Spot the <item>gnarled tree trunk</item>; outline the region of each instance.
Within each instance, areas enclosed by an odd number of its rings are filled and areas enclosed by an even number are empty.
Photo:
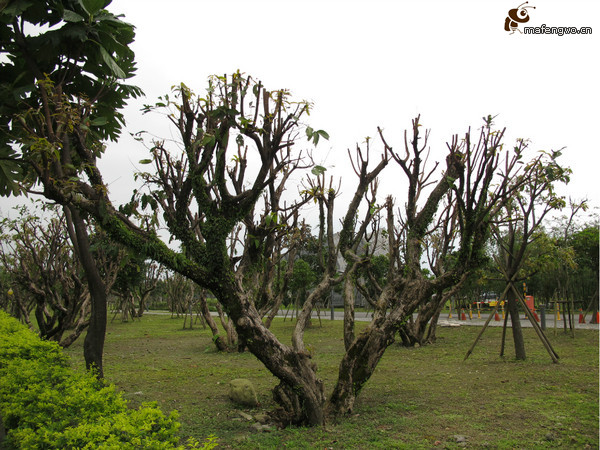
[[[432,289],[432,284],[426,280],[413,280],[409,282],[398,277],[394,282],[388,283],[381,294],[373,320],[367,329],[358,335],[347,350],[340,365],[338,379],[331,396],[328,401],[326,409],[329,416],[340,416],[352,412],[356,398],[365,383],[370,379],[386,349],[395,342],[394,337],[400,326],[418,305],[431,295]],[[387,315],[385,305],[392,302],[394,305]]]
[[[399,331],[404,346],[411,347],[417,344],[422,345],[429,343],[434,343],[436,339],[435,333],[440,314],[445,304],[460,288],[466,279],[464,274],[450,289],[438,292],[422,304],[415,320],[411,320],[403,325]]]
[[[360,391],[372,374],[388,346],[394,342],[394,329],[388,321],[380,325],[374,322],[354,340],[344,356],[340,365],[338,379],[327,405],[327,413],[331,416],[340,416],[352,412],[355,400]]]
[[[343,289],[344,311],[344,339],[345,349],[348,350],[355,339],[355,288],[354,279],[356,268],[355,264],[346,275],[344,282]]]
[[[284,410],[284,418],[288,423],[310,425],[322,425],[325,420],[325,398],[322,380],[317,377],[317,368],[309,353],[304,350],[295,350],[281,343],[277,338],[263,323],[259,313],[245,294],[237,289],[237,283],[229,281],[234,277],[221,277],[216,286],[212,286],[211,290],[222,302],[235,326],[239,339],[244,341],[251,353],[257,357],[273,375],[281,381],[274,391],[274,399]]]

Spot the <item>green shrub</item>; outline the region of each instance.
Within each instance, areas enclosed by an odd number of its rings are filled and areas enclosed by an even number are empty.
[[[167,416],[154,404],[144,404],[137,410],[128,408],[127,403],[115,389],[114,385],[107,385],[90,374],[74,372],[69,366],[67,358],[55,342],[43,341],[16,320],[0,310],[0,415],[6,434],[4,442],[0,442],[0,448],[113,448],[117,449],[138,448],[166,449],[177,448],[179,424],[176,411]],[[216,445],[211,437],[203,448],[212,448]],[[198,442],[188,442],[189,446],[198,447]]]

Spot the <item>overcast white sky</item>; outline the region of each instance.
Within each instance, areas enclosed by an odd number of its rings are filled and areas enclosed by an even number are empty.
[[[484,1],[291,1],[114,0],[108,9],[124,16],[136,29],[135,51],[139,74],[132,81],[145,91],[147,98],[127,108],[128,131],[161,131],[162,123],[139,112],[142,103],[151,103],[181,80],[196,91],[203,92],[208,75],[230,73],[238,69],[261,80],[268,89],[288,88],[298,98],[315,102],[310,122],[313,127],[328,131],[332,139],[319,145],[316,160],[338,175],[344,175],[346,149],[376,134],[376,126],[384,128],[389,143],[400,149],[402,133],[416,114],[421,114],[421,123],[432,130],[430,142],[433,154],[444,151],[446,141],[455,133],[463,134],[469,126],[479,128],[482,115],[497,115],[496,124],[507,127],[507,144],[519,137],[531,139],[531,149],[566,149],[564,162],[574,170],[572,181],[564,193],[576,199],[587,197],[593,206],[600,206],[598,129],[600,96],[598,55],[600,30],[600,1],[530,0],[529,25],[592,27],[592,35],[510,35],[503,28],[509,10],[520,5],[519,0]],[[119,202],[129,199],[133,166],[148,153],[125,133],[119,144],[110,144],[102,165],[113,197]],[[7,201],[0,198],[0,208],[6,212]]]

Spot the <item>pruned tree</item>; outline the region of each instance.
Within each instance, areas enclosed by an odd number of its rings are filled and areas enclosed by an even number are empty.
[[[137,255],[122,246],[116,246],[115,250],[121,254],[121,265],[111,292],[115,298],[112,303],[115,313],[113,320],[120,313],[121,320],[125,322],[130,319],[141,318],[147,305],[147,301],[151,294],[156,288],[159,280],[162,275],[163,269],[161,265],[151,261],[147,261],[143,255]],[[108,244],[114,246],[113,242]]]
[[[457,211],[453,204],[454,191],[449,191],[441,204],[441,212],[437,215],[435,224],[431,228],[430,232],[424,236],[424,253],[427,259],[428,268],[422,270],[426,278],[440,278],[454,262],[451,250],[456,242],[458,221]],[[444,286],[439,288],[417,308],[418,313],[415,320],[411,314],[398,331],[403,345],[409,347],[417,344],[422,345],[435,340],[435,330],[441,310],[448,300],[460,286],[463,280],[449,289]],[[430,269],[432,276],[425,275]],[[430,331],[425,334],[428,326]],[[424,179],[422,184],[428,183]]]
[[[483,127],[478,144],[472,146],[469,132],[461,143],[455,137],[449,147],[446,168],[423,200],[430,176],[423,176],[423,153],[426,146],[419,146],[419,118],[414,121],[410,146],[407,139],[405,156],[399,157],[385,141],[381,161],[369,170],[369,149],[357,149],[354,165],[358,180],[357,188],[346,210],[337,246],[333,237],[333,210],[336,192],[331,181],[326,189],[324,173],[312,185],[325,219],[322,238],[327,240],[323,278],[306,300],[294,329],[291,347],[284,345],[264,326],[252,295],[235,271],[237,261],[230,256],[228,239],[238,223],[242,222],[271,183],[282,174],[282,168],[298,161],[292,152],[294,132],[308,105],[290,103],[285,91],[270,93],[251,79],[235,74],[230,78],[220,78],[209,89],[208,98],[193,98],[188,90],[181,86],[177,119],[186,163],[173,163],[163,147],[154,147],[152,153],[158,172],[169,175],[146,196],[148,206],[160,210],[173,237],[181,242],[183,251],[177,253],[152,234],[137,226],[124,214],[113,207],[105,191],[80,179],[79,196],[70,196],[59,179],[44,187],[57,201],[74,204],[97,218],[110,235],[210,290],[215,295],[234,324],[239,337],[280,381],[273,393],[291,422],[313,424],[322,423],[328,415],[340,415],[351,411],[356,397],[373,372],[388,345],[393,342],[395,333],[410,314],[434,293],[458,284],[476,263],[486,240],[489,225],[507,199],[506,192],[518,189],[527,173],[517,175],[516,160],[522,156],[519,148],[511,158],[507,156],[504,171],[495,178],[500,158],[500,143],[503,133]],[[362,261],[355,251],[371,222],[381,208],[367,208],[362,221],[355,220],[358,208],[365,200],[372,204],[374,181],[392,159],[399,164],[409,183],[405,212],[399,227],[395,222],[392,200],[388,199],[385,204],[390,254],[390,263],[385,284],[377,300],[373,322],[365,332],[353,337],[352,314],[347,315],[345,327],[347,351],[342,361],[338,380],[330,399],[326,400],[322,383],[303,341],[303,334],[315,303]],[[421,266],[424,240],[436,227],[439,208],[450,191],[454,192],[455,213],[447,216],[458,218],[456,241],[459,249],[453,265],[437,278],[425,279]],[[243,136],[261,159],[254,171],[254,177],[244,190],[235,191],[235,169],[227,170],[229,136]],[[344,274],[337,274],[337,254],[342,254],[347,263]],[[101,175],[94,169],[95,180]]]
[[[456,136],[448,146],[446,166],[435,182],[432,178],[434,171],[426,168],[428,132],[421,144],[419,117],[413,121],[412,138],[405,134],[405,151],[403,157],[396,153],[379,132],[387,152],[400,167],[408,182],[406,201],[400,221],[396,222],[393,205],[390,198],[386,204],[390,257],[390,265],[383,288],[377,300],[373,321],[349,346],[340,366],[339,377],[327,407],[329,412],[336,415],[351,412],[356,397],[373,372],[385,350],[394,340],[394,335],[418,306],[425,304],[433,295],[460,284],[481,258],[482,250],[487,240],[490,221],[496,216],[503,203],[500,186],[512,185],[506,189],[518,189],[525,174],[519,172],[517,161],[521,156],[521,149],[515,149],[514,155],[501,152],[501,142],[504,132],[491,129],[491,118],[482,129],[477,142],[472,144],[470,131],[460,143]],[[422,262],[426,237],[438,229],[446,216],[457,221],[456,233],[453,237],[456,255],[452,263],[447,265],[444,272],[430,278],[424,274]],[[450,214],[443,214],[443,201],[451,191],[454,199],[450,206],[454,211]],[[505,169],[498,174],[497,169],[502,160]]]
[[[84,273],[77,255],[66,233],[66,219],[59,209],[47,206],[33,210],[24,206],[17,209],[18,218],[14,219],[5,218],[0,223],[0,235],[2,239],[0,246],[0,261],[3,273],[7,274],[6,283],[12,291],[11,304],[7,305],[9,311],[31,325],[29,314],[33,310],[36,320],[37,327],[42,338],[57,341],[63,348],[71,345],[89,325],[90,303],[90,296]],[[109,286],[114,282],[119,265],[118,259],[98,257],[105,276],[105,283]]]
[[[18,210],[19,219],[3,219],[0,225],[0,234],[2,241],[0,248],[0,256],[3,270],[7,275],[8,285],[12,292],[10,309],[27,324],[31,324],[30,314],[33,309],[41,338],[59,341],[65,348],[76,339],[87,326],[87,316],[89,312],[89,294],[83,282],[79,264],[64,234],[64,217],[53,217],[46,222],[35,216],[24,206]]]
[[[32,96],[40,100],[11,115],[26,119],[14,141],[26,150],[19,162],[33,169],[47,197],[63,205],[74,215],[80,211],[93,217],[112,238],[214,293],[234,327],[239,339],[279,381],[273,393],[289,422],[314,425],[324,423],[327,417],[349,413],[359,392],[371,376],[386,348],[393,342],[396,331],[413,311],[436,293],[459,284],[479,260],[492,221],[529,175],[530,166],[517,167],[523,151],[518,145],[513,153],[503,152],[501,142],[504,132],[492,130],[489,117],[476,142],[471,142],[470,130],[461,142],[455,136],[449,144],[444,167],[439,170],[425,168],[427,132],[421,143],[419,118],[414,120],[410,140],[406,134],[404,155],[397,154],[380,133],[383,149],[375,167],[371,166],[370,147],[358,148],[352,160],[358,181],[350,202],[345,208],[337,245],[334,241],[333,211],[337,190],[320,169],[299,202],[317,198],[322,221],[319,242],[322,258],[323,277],[305,301],[294,328],[291,347],[281,342],[264,324],[252,272],[242,268],[247,260],[232,256],[230,242],[241,223],[245,243],[258,237],[258,249],[273,237],[284,207],[273,208],[273,195],[260,204],[265,192],[274,192],[291,180],[287,174],[310,164],[295,147],[302,130],[315,143],[327,133],[301,125],[311,106],[306,102],[294,102],[286,90],[268,91],[258,81],[240,74],[212,78],[205,96],[197,97],[183,83],[175,89],[175,98],[163,98],[160,103],[175,126],[180,144],[176,153],[164,142],[154,141],[148,162],[155,170],[144,177],[150,188],[121,211],[113,205],[95,158],[100,154],[102,137],[110,136],[109,119],[98,112],[103,108],[113,109],[135,91],[116,82],[133,71],[132,55],[118,46],[115,60],[103,45],[81,51],[105,57],[102,61],[90,59],[87,63],[109,69],[94,86],[109,90],[116,96],[103,103],[98,90],[70,89],[67,95],[62,78],[49,82],[41,74],[28,72],[37,83]],[[356,252],[373,219],[383,211],[388,234],[389,264],[384,285],[378,295],[372,323],[361,333],[355,336],[350,301],[344,327],[346,348],[332,396],[327,399],[315,364],[304,343],[304,331],[316,302],[328,295],[332,286],[352,278],[352,269],[367,263]],[[425,278],[421,265],[426,237],[435,232],[443,201],[453,191],[449,217],[456,217],[455,258],[438,277]],[[361,209],[361,220],[356,219],[360,206],[372,201],[376,179],[395,160],[408,184],[401,220],[397,221],[391,197],[381,207]],[[99,7],[92,13],[73,3],[74,12],[95,26],[108,17]],[[181,247],[180,252],[160,239],[156,227],[162,222]],[[110,31],[132,39],[131,29],[113,16],[110,22],[117,28]],[[144,206],[161,213],[147,222],[141,215]],[[347,262],[343,274],[337,271],[338,254]],[[17,20],[7,33],[23,36]],[[80,19],[65,13],[54,15],[57,24],[61,19]],[[23,47],[16,46],[13,53],[24,54]],[[101,85],[107,77],[113,84]],[[101,299],[92,305],[105,306]],[[24,53],[34,60],[39,55]],[[265,264],[263,255],[255,261]]]

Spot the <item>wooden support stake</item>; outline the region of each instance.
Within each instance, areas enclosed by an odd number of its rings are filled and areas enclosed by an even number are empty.
[[[502,358],[504,355],[506,333],[508,317],[510,315],[506,314],[505,313],[504,318],[503,327],[501,344],[500,355]],[[505,302],[506,304],[506,299]]]
[[[476,338],[475,342],[472,345],[465,356],[464,360],[465,362],[473,351],[476,345],[486,329],[494,316],[497,312],[499,304],[500,304],[500,300],[498,300],[492,312],[486,321],[482,329]],[[503,299],[507,292],[508,292],[509,286],[507,285],[501,297],[499,298]]]
[[[526,315],[550,356],[554,363],[558,363],[559,357],[552,347],[549,341],[541,329],[522,297],[519,293],[517,289],[511,284],[511,286],[516,295],[517,298],[523,307]]]

